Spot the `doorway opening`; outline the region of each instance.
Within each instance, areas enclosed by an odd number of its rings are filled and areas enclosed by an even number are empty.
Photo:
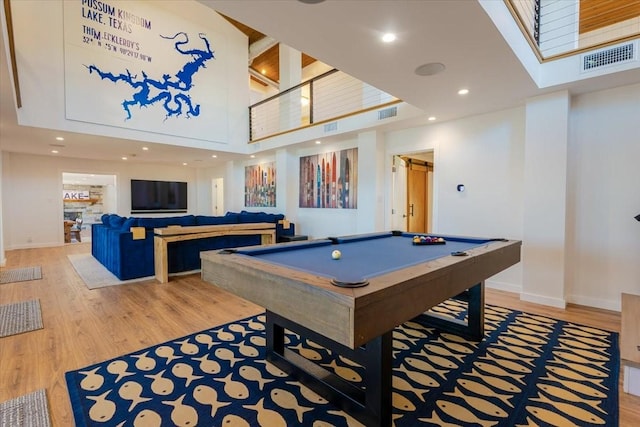
[[[212,204],[212,214],[215,216],[224,216],[224,178],[213,178],[212,181],[212,198],[211,196]]]
[[[433,150],[428,152],[397,155],[393,157],[392,180],[393,203],[392,212],[392,229],[415,233],[428,233],[433,231],[433,175],[434,161]]]
[[[62,172],[63,223],[65,243],[91,242],[91,225],[100,222],[103,214],[116,212],[116,175],[82,173]]]

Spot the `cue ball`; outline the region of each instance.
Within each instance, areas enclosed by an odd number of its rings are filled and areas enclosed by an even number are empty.
[[[338,250],[334,250],[331,255],[332,259],[337,260],[341,258],[341,252]]]

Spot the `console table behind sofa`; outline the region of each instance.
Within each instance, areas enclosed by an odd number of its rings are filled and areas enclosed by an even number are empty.
[[[128,218],[113,214],[102,215],[102,224],[92,224],[92,255],[113,274],[121,280],[155,276],[154,250],[154,229],[175,226],[189,227],[196,226],[266,223],[275,224],[276,241],[280,241],[282,236],[295,235],[295,224],[286,222],[284,215],[242,211],[238,213],[230,212],[223,216],[198,216],[190,215],[171,217],[134,217]],[[169,252],[167,261],[169,273],[197,270],[201,267],[200,252],[204,251],[261,244],[261,234],[250,235],[224,235],[192,240],[178,241],[171,244],[176,247]],[[134,236],[132,228],[138,227],[138,235]]]
[[[154,248],[155,274],[156,280],[161,283],[165,283],[169,281],[168,274],[168,243],[222,236],[258,235],[261,236],[261,244],[271,244],[276,242],[276,224],[270,223],[246,223],[244,224],[235,224],[200,226],[173,226],[165,228],[158,228],[154,229]]]

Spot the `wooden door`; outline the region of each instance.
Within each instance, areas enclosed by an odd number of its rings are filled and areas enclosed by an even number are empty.
[[[409,159],[407,167],[407,231],[415,233],[423,233],[427,232],[426,226],[427,222],[427,173],[428,169],[426,164]]]

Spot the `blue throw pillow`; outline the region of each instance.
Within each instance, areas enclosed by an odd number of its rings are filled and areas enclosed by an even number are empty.
[[[242,211],[240,215],[239,222],[242,223],[264,223],[262,222],[271,223],[277,223],[278,219],[279,220],[285,219],[283,214],[270,214],[262,212],[252,212]]]
[[[137,218],[130,217],[123,222],[121,229],[123,231],[129,231],[131,227],[133,227],[137,226]]]
[[[172,218],[169,225],[170,225],[193,226],[197,224],[196,221],[196,217],[193,215],[184,215],[186,216],[176,217]]]
[[[126,219],[116,214],[114,214],[110,216],[109,221],[109,226],[112,228],[118,229],[122,228],[122,226],[125,220]]]
[[[197,225],[210,225],[231,224],[237,224],[237,216],[226,215],[224,216],[197,216],[196,221]]]
[[[196,217],[193,215],[185,215],[187,216],[171,217],[145,218],[139,218],[138,222],[138,226],[144,227],[147,229],[161,228],[165,228],[171,225],[190,226],[197,225],[196,221]]]

